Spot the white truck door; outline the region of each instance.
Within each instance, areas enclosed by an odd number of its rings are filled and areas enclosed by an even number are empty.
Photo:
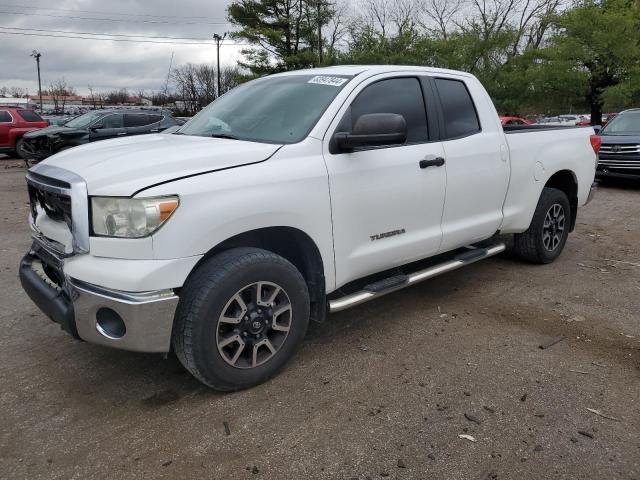
[[[440,129],[446,161],[447,189],[442,221],[443,237],[441,250],[445,251],[489,237],[499,229],[503,218],[502,209],[508,186],[510,171],[508,151],[504,135],[493,105],[484,89],[479,82],[459,77],[435,76],[432,81],[440,101]]]
[[[400,77],[396,76],[382,75],[357,86],[339,112],[327,133],[325,140],[324,156],[328,170],[331,199],[337,286],[358,278],[434,254],[439,250],[442,236],[441,219],[446,187],[445,167],[434,165],[425,168],[425,162],[420,166],[421,159],[435,164],[444,154],[441,142],[430,140],[424,97],[420,79],[410,75]],[[350,132],[360,115],[374,113],[394,113],[404,116],[408,129],[408,137],[405,144],[362,148],[349,152],[338,151],[332,139],[335,132]]]

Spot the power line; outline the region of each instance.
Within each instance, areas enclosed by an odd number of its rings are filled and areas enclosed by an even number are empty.
[[[177,40],[209,41],[209,38],[199,37],[201,38],[193,37],[179,37],[157,36],[137,35],[115,34],[88,32],[67,31],[63,30],[38,29],[30,28],[10,27],[0,26],[0,29],[23,31],[29,31],[49,33],[57,33],[79,35],[92,35],[118,37],[152,39]]]
[[[123,19],[87,17],[60,15],[26,12],[16,12],[0,11],[0,14],[31,16],[80,20],[100,21],[117,22],[139,23],[154,24],[185,25],[230,25],[230,22],[203,22],[199,21],[189,22],[176,22],[156,20],[145,20]]]
[[[20,8],[51,11],[78,13],[113,15],[119,15],[133,17],[165,18],[196,19],[208,19],[215,20],[226,19],[226,17],[196,16],[159,15],[125,13],[102,11],[94,11],[70,9],[24,5],[10,4],[0,4],[0,7],[4,7],[16,9]]]
[[[165,41],[143,40],[139,40],[119,38],[109,38],[87,37],[80,36],[60,35],[33,33],[20,32],[0,31],[0,34],[8,35],[31,36],[51,38],[81,39],[84,40],[107,41],[118,42],[145,43],[162,44],[185,45],[202,45],[215,46],[215,43],[205,42],[179,42]],[[253,44],[243,43],[229,43],[228,45],[249,46]],[[1,29],[5,27],[0,27]]]

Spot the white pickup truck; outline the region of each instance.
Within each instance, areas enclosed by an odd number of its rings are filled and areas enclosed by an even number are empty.
[[[81,146],[58,154],[31,168],[27,175],[34,244],[19,266],[23,288],[42,311],[75,337],[93,343],[135,351],[174,352],[192,374],[213,389],[232,390],[253,386],[278,373],[302,342],[309,320],[322,321],[328,313],[341,310],[504,251],[498,235],[514,234],[514,251],[529,262],[548,263],[558,257],[575,225],[577,209],[592,198],[599,140],[590,128],[516,126],[503,128],[488,94],[474,76],[460,72],[420,67],[344,66],[278,74],[248,82],[216,100],[175,133],[124,138]]]

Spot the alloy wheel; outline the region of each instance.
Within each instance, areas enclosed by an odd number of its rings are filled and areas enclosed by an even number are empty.
[[[563,206],[555,202],[546,213],[542,231],[542,238],[543,244],[546,250],[551,252],[555,250],[561,243],[565,228],[565,212]]]
[[[218,319],[216,331],[216,341],[218,350],[225,362],[234,367],[243,369],[254,368],[265,363],[275,356],[285,342],[291,326],[293,312],[289,296],[281,286],[271,282],[262,281],[253,283],[244,287],[234,294],[226,303]]]

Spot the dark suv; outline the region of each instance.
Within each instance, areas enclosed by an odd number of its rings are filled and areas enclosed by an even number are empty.
[[[600,131],[601,139],[601,146],[597,171],[597,177],[623,177],[640,179],[640,109],[630,109],[622,112],[612,120]]]
[[[157,133],[180,123],[166,111],[132,110],[98,110],[89,112],[73,119],[61,126],[52,126],[25,134],[23,147],[29,158],[41,160],[62,150],[90,142],[141,134]]]

